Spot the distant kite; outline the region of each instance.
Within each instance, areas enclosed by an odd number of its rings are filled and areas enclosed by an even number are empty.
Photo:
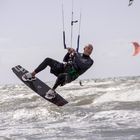
[[[129,0],[129,2],[128,6],[131,6],[134,0]]]
[[[140,45],[136,42],[132,42],[134,46],[134,51],[133,56],[138,55],[136,54],[140,53]]]

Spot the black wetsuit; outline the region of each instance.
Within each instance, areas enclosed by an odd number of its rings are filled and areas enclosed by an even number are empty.
[[[62,63],[50,58],[46,58],[35,70],[36,74],[37,73],[43,70],[48,66],[50,66],[50,72],[57,76],[57,79],[54,86],[53,85],[53,89],[56,89],[60,84],[61,86],[74,80],[80,76],[82,74],[88,69],[90,68],[94,61],[88,56],[82,53],[75,53],[72,57],[68,52],[64,57],[63,61],[67,63]]]

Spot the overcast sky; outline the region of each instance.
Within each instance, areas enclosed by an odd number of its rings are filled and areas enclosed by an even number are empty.
[[[19,79],[15,76],[11,70],[12,67],[19,64],[21,65],[30,71],[34,70],[46,57],[51,57],[58,60],[58,61],[62,61],[63,57],[67,51],[63,49],[62,34],[62,0],[0,0],[0,84],[21,83]],[[140,0],[135,0],[132,6],[128,7],[128,0],[74,0],[74,19],[79,19],[80,8],[81,9],[82,15],[81,26],[81,30],[80,51],[83,51],[83,46],[89,43],[93,43],[94,49],[93,54],[90,56],[94,59],[94,63],[93,67],[82,76],[78,79],[89,78],[103,78],[107,77],[130,76],[140,76],[140,55],[132,56],[133,52],[132,41],[136,41],[140,42]],[[66,38],[67,46],[70,46],[70,31],[71,9],[72,9],[71,5],[72,0],[64,0],[64,10]],[[55,76],[49,73],[49,67],[37,76],[44,81],[55,80]],[[74,24],[74,32],[73,47],[75,47],[76,43],[78,28],[78,24]]]

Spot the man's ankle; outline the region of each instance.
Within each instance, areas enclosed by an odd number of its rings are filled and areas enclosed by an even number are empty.
[[[32,77],[35,77],[36,73],[34,70],[31,74],[32,74]]]

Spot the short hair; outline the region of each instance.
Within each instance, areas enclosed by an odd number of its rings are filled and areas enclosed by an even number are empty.
[[[92,44],[88,44],[89,47],[93,49],[93,45]]]

